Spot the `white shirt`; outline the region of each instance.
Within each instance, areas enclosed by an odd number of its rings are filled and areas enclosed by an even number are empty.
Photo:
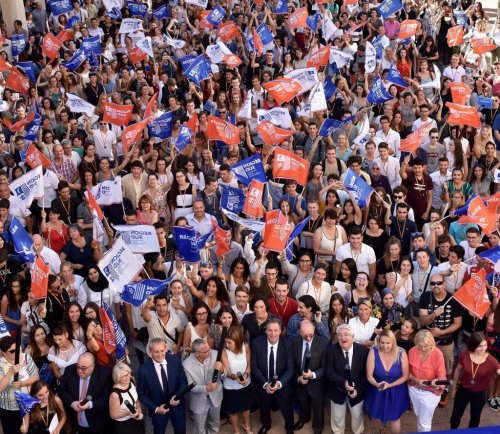
[[[395,153],[395,156],[399,158],[400,156],[400,149],[399,151],[400,143],[400,134],[397,132],[391,129],[390,128],[387,134],[385,134],[381,129],[376,132],[375,136],[385,142],[389,145],[389,147],[393,149]]]
[[[161,369],[164,369],[167,379],[168,380],[167,364],[165,359],[160,363],[159,363],[153,360],[153,363],[162,389],[164,389],[164,387],[162,379]]]
[[[465,252],[464,257],[464,261],[469,262],[469,265],[473,265],[477,263],[476,259],[470,259],[475,256],[475,252],[476,248],[472,247],[470,247],[467,241],[463,241],[458,244],[463,247]]]
[[[364,272],[370,275],[370,265],[376,263],[376,257],[373,248],[363,243],[361,245],[361,251],[353,254],[352,248],[350,243],[346,243],[338,248],[336,254],[336,260],[340,262],[347,258],[351,258],[355,260],[357,266],[358,272]]]
[[[458,271],[454,272],[449,276],[443,276],[445,284],[445,287],[448,292],[453,294],[456,290],[462,286],[464,277],[468,267],[466,263],[460,262]],[[439,264],[438,268],[439,272],[446,271],[446,272],[450,269],[451,265],[450,265],[449,261]]]
[[[460,65],[456,68],[452,68],[451,65],[447,67],[446,67],[443,72],[443,77],[447,77],[451,79],[454,83],[462,82],[462,77],[466,75],[466,72],[464,68]]]
[[[49,265],[52,273],[55,274],[60,274],[61,260],[58,254],[53,250],[48,247],[43,247],[42,252],[41,250],[40,255],[45,262]]]
[[[44,197],[37,199],[37,204],[41,209],[44,205],[46,208],[50,208],[52,202],[57,196],[56,190],[58,187],[59,179],[55,173],[51,170],[47,169],[44,178]]]
[[[232,306],[230,307],[232,308],[240,323],[242,323],[241,322],[245,315],[252,313],[252,312],[249,307],[249,305],[247,302],[246,310],[242,313],[235,304]]]
[[[113,147],[117,142],[115,133],[107,128],[104,133],[99,129],[93,131],[93,135],[96,152],[99,158],[109,158],[111,162],[114,160]]]
[[[313,284],[312,279],[306,281],[302,283],[296,295],[297,299],[304,295],[310,295],[314,298],[320,309],[322,313],[327,313],[329,309],[329,305],[331,294],[330,283],[323,281],[319,290],[316,289]]]
[[[378,165],[380,169],[380,174],[386,176],[387,176],[390,185],[393,190],[397,186],[402,184],[400,173],[399,174],[400,168],[400,164],[398,159],[392,156],[389,156],[387,161],[383,162],[381,158],[379,157],[374,160]]]
[[[277,375],[276,370],[276,364],[277,358],[278,346],[279,342],[272,344],[268,341],[267,350],[267,367],[269,367],[269,360],[271,352],[271,348],[273,348],[274,358],[274,371],[275,375]],[[269,371],[265,374],[269,375]]]
[[[349,367],[352,367],[353,349],[353,344],[348,351],[347,349],[349,363]],[[345,356],[346,350],[342,349],[342,347],[340,347],[342,351],[343,357],[345,360]]]
[[[370,340],[371,337],[379,321],[378,318],[370,317],[367,323],[363,324],[357,315],[356,317],[350,319],[348,324],[353,328],[354,332],[354,336],[355,342],[359,343]]]
[[[443,186],[447,181],[452,179],[452,172],[448,170],[444,176],[439,170],[430,174],[433,183],[432,198],[432,207],[438,209],[444,204],[443,200],[441,199],[442,189]]]
[[[195,217],[194,213],[190,213],[186,217],[190,226],[194,228],[198,236],[202,236],[207,234],[211,232],[217,224],[217,223],[214,217],[207,213],[205,213],[201,221],[200,221]]]

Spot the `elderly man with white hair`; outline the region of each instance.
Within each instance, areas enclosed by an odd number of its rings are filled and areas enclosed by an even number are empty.
[[[337,329],[338,342],[328,347],[326,355],[326,376],[329,383],[327,388],[329,397],[331,401],[331,427],[334,434],[344,434],[346,410],[348,406],[351,413],[351,428],[354,434],[361,434],[364,430],[364,424],[363,403],[368,382],[366,376],[366,363],[369,349],[355,342],[354,330],[352,326],[347,324],[342,324]]]
[[[48,264],[50,268],[50,272],[54,274],[59,274],[61,266],[61,260],[59,256],[56,252],[45,245],[43,239],[40,235],[36,234],[32,236],[33,242],[32,249],[35,254],[40,256],[44,261],[44,262]]]

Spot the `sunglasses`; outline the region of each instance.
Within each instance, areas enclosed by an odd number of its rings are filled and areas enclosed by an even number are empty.
[[[445,282],[443,281],[431,281],[430,284],[432,286],[439,286],[443,284]]]
[[[394,198],[397,199],[402,199],[405,197],[402,195],[395,195]]]

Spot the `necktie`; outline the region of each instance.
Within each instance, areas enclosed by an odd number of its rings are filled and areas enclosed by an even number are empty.
[[[82,381],[82,384],[80,396],[80,401],[81,401],[86,398],[87,394],[88,380],[88,378],[84,378]],[[83,415],[83,411],[79,411],[77,416],[78,422],[78,423],[81,427],[83,425],[83,421],[82,419]]]
[[[269,363],[268,370],[269,377],[268,379],[270,383],[272,381],[275,374],[275,370],[274,365],[275,363],[274,348],[272,345],[271,348],[269,358]]]
[[[310,358],[310,349],[309,342],[306,342],[306,345],[302,362],[302,369],[303,373],[305,370],[306,360],[309,356]]]
[[[349,357],[349,355],[347,351],[345,353],[345,358],[346,368],[344,369],[349,370],[350,370]]]
[[[168,401],[169,403],[168,382],[166,371],[167,368],[165,363],[164,363],[160,365],[160,370],[162,382],[163,389],[163,393],[167,403]]]

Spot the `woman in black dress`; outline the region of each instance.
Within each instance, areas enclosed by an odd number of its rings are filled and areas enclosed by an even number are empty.
[[[94,240],[90,245],[85,238],[83,229],[78,225],[75,224],[70,226],[68,231],[70,239],[63,248],[60,254],[61,261],[68,261],[72,263],[75,274],[85,277],[85,269],[88,264],[97,263],[100,258],[101,254],[99,243]]]

